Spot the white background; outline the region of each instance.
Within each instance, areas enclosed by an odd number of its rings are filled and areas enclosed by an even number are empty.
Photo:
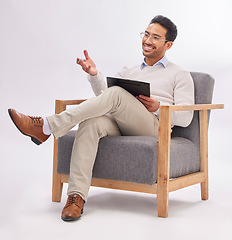
[[[231,156],[231,140],[232,100],[231,93],[232,81],[231,15],[232,5],[230,0],[212,1],[197,0],[193,1],[175,0],[158,1],[154,0],[119,0],[115,1],[105,0],[0,0],[0,99],[1,129],[0,140],[0,195],[0,239],[59,239],[63,238],[102,239],[153,239],[164,234],[163,239],[232,239],[232,229]],[[156,200],[155,196],[91,188],[89,198],[82,220],[70,225],[60,221],[60,213],[66,200],[64,192],[61,204],[51,203],[52,139],[39,147],[31,143],[29,138],[23,137],[12,124],[7,113],[7,108],[14,108],[26,114],[47,116],[54,113],[54,99],[82,99],[94,96],[84,73],[75,62],[77,57],[83,57],[83,50],[87,49],[90,55],[95,61],[99,70],[106,76],[116,74],[122,67],[136,65],[143,60],[139,33],[145,30],[151,19],[158,13],[168,17],[178,26],[178,36],[172,48],[167,53],[168,59],[191,71],[207,72],[216,79],[213,103],[225,103],[225,109],[212,111],[209,134],[210,186],[211,197],[209,202],[201,202],[198,186],[189,188],[170,194],[169,219],[160,219],[156,217]]]

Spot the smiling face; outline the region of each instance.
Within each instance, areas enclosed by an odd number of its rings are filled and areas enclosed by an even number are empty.
[[[166,39],[166,35],[167,31],[164,27],[157,23],[156,23],[149,25],[145,32],[145,37],[143,37],[142,41],[143,55],[145,56],[145,60],[147,64],[151,66],[164,57],[166,51],[172,47],[173,42],[169,41],[165,41]]]

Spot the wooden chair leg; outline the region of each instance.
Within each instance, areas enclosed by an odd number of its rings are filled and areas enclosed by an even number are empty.
[[[52,194],[52,201],[55,202],[60,202],[61,200],[63,185],[62,181],[61,183],[61,178],[60,174],[57,173],[57,156],[58,144],[58,140],[54,139],[54,148],[53,165],[53,177]]]
[[[201,199],[204,200],[208,200],[209,196],[208,191],[208,111],[206,110],[204,110],[199,112],[200,122],[200,162],[201,160],[200,167],[200,171],[203,172],[204,172],[205,176],[204,182],[201,183]]]
[[[157,204],[158,216],[161,217],[168,217],[168,212],[169,190],[169,179],[170,157],[170,151],[171,129],[171,114],[168,107],[162,107],[160,110],[159,134],[158,154],[157,185]]]
[[[55,202],[60,202],[61,200],[62,195],[63,183],[61,181],[59,174],[55,174],[55,177],[53,174],[53,179],[52,194],[52,201]]]
[[[204,200],[208,200],[209,196],[208,191],[208,180],[207,182],[201,183],[201,199]]]
[[[159,191],[157,191],[157,205],[158,217],[162,217],[164,218],[168,217],[168,205],[169,197],[168,188],[166,188],[168,187],[164,188]],[[157,190],[161,188],[157,186]]]

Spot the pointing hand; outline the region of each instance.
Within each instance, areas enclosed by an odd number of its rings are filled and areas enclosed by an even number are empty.
[[[94,76],[95,74],[96,76],[98,72],[96,66],[94,62],[89,56],[87,50],[84,50],[85,59],[83,59],[77,58],[77,64],[81,66],[84,71],[89,74]]]

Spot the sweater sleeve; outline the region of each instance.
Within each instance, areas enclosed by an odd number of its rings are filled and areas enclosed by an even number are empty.
[[[105,79],[101,73],[99,71],[98,74],[96,76],[88,75],[88,80],[90,83],[94,93],[95,93],[96,96],[100,95],[107,87],[106,88],[106,83]]]
[[[103,75],[99,72],[98,73],[96,76],[88,75],[88,80],[90,83],[94,93],[95,93],[96,96],[100,95],[107,87],[106,81]],[[120,72],[115,75],[115,77],[117,77],[121,78],[125,77],[126,72],[127,68],[128,67],[124,67]]]
[[[175,81],[174,90],[174,105],[193,105],[194,103],[194,87],[193,80],[189,72],[185,71],[181,71],[181,72],[177,74]],[[177,112],[172,112],[172,118],[171,122],[172,126],[177,125],[177,126],[186,127],[191,123],[193,116],[193,111],[175,111]]]

